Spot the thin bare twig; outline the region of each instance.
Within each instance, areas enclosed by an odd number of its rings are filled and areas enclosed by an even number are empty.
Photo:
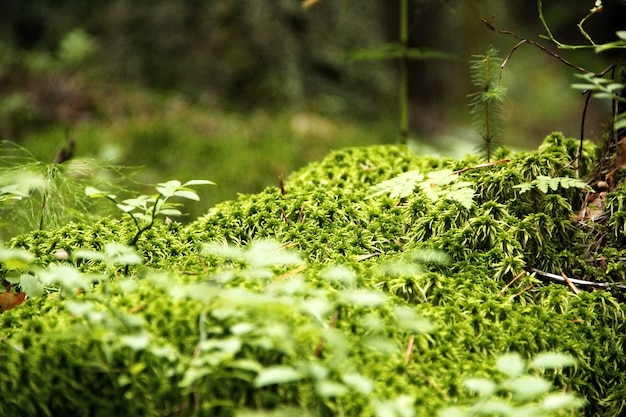
[[[314,352],[314,357],[316,358],[320,358],[322,354],[324,345],[325,343],[325,339],[321,338]],[[336,310],[333,315],[331,321],[329,325],[329,328],[334,328],[336,327],[339,316],[339,312],[340,311]]]
[[[613,288],[617,288],[621,290],[626,290],[626,284],[618,283],[608,283],[588,281],[574,278],[569,278],[570,281],[576,285],[590,287],[606,289]],[[562,276],[539,270],[535,268],[530,268],[530,270],[538,275],[549,279],[555,281],[562,283],[567,282]]]
[[[527,40],[523,39],[514,46],[511,50],[507,56],[503,61],[500,67],[500,72],[499,77],[501,81],[502,78],[502,73],[504,69],[504,68],[513,54],[519,47],[527,42]]]
[[[501,291],[503,293],[514,283],[526,273],[524,270],[517,275],[510,281],[509,281]]]
[[[587,112],[589,104],[592,94],[591,90],[588,90],[582,93],[586,96],[585,98],[585,102],[581,119],[580,138],[579,148],[577,152],[576,159],[580,161],[582,156],[584,140],[584,135],[586,119]]]
[[[463,168],[455,171],[451,174],[460,174],[470,170],[478,169],[488,167],[495,166],[495,165],[507,163],[511,161],[510,159],[500,159],[502,160],[491,161],[486,163],[482,163],[477,165],[472,166]]]
[[[581,292],[580,291],[570,279],[570,278],[566,276],[564,272],[561,270],[560,269],[561,275],[565,281],[575,294],[577,295]]]
[[[404,358],[404,364],[407,365],[411,362],[413,355],[413,346],[414,348],[415,335],[412,334],[409,338],[409,339],[405,353]]]
[[[499,29],[494,26],[491,22],[485,19],[481,19],[483,23],[487,26],[487,28],[497,33],[508,35],[513,37],[525,43],[528,43],[538,48],[565,64],[583,73],[589,73],[589,71],[575,64],[574,64],[555,53],[549,50],[542,45],[534,41],[525,38],[513,32]],[[515,48],[516,48],[521,44],[517,44]]]

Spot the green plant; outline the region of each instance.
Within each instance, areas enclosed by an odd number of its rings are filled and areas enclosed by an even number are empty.
[[[565,412],[581,408],[586,402],[574,394],[564,392],[552,393],[552,384],[540,376],[531,374],[532,370],[559,370],[565,367],[573,366],[577,363],[572,356],[558,353],[544,353],[536,355],[531,362],[527,364],[518,353],[509,353],[498,357],[496,364],[498,371],[506,376],[503,380],[482,378],[470,378],[465,381],[465,388],[479,396],[474,404],[468,407],[452,407],[444,409],[439,413],[439,417],[461,417],[484,416],[515,417],[544,417],[561,415],[561,410]]]
[[[410,21],[409,4],[409,0],[399,0],[399,32],[398,42],[381,44],[368,49],[361,49],[351,53],[351,58],[356,61],[373,60],[373,61],[392,60],[398,60],[400,67],[398,100],[400,120],[399,119],[400,136],[402,143],[407,143],[410,134],[409,123],[409,84],[408,63],[412,60],[443,59],[453,59],[452,55],[444,52],[420,48],[414,48],[409,45],[409,27]],[[308,7],[315,3],[303,0],[303,6]]]
[[[15,144],[7,142],[0,142],[5,151],[0,158],[0,221],[4,226],[0,231],[0,239],[6,239],[12,236],[32,230],[42,230],[57,227],[70,221],[90,222],[100,214],[106,213],[102,208],[81,193],[86,184],[93,185],[105,184],[112,189],[121,189],[119,184],[127,178],[123,168],[110,163],[87,158],[70,159],[61,163],[48,163],[36,160],[27,150]]]
[[[450,170],[439,170],[430,172],[425,176],[418,169],[400,174],[393,178],[382,182],[371,187],[369,197],[375,197],[384,194],[388,194],[393,199],[403,199],[415,193],[417,189],[429,199],[435,203],[438,199],[455,201],[467,209],[472,207],[474,194],[475,192],[472,183],[465,181],[458,181],[459,174]]]
[[[503,114],[503,104],[506,94],[506,88],[501,85],[501,70],[503,62],[498,56],[498,52],[495,48],[489,47],[484,55],[475,55],[471,63],[471,75],[472,83],[479,91],[470,94],[471,103],[470,103],[472,119],[475,127],[483,140],[482,150],[488,161],[491,161],[497,135],[501,131],[504,119]]]
[[[575,175],[570,163],[578,142],[553,133],[538,150],[516,154],[499,150],[495,155],[511,157],[507,162],[469,170],[482,160],[474,155],[458,161],[413,154],[404,146],[379,146],[342,149],[286,178],[283,193],[277,186],[218,205],[188,225],[156,221],[134,248],[106,244],[131,240],[137,229],[132,219],[105,218],[93,224],[67,224],[55,229],[22,234],[8,243],[13,273],[3,264],[2,275],[33,276],[14,283],[5,298],[12,306],[26,289],[33,294],[14,307],[1,313],[0,380],[3,390],[0,406],[20,415],[89,415],[96,408],[100,414],[145,416],[181,414],[192,416],[279,415],[285,410],[313,417],[362,415],[427,417],[448,405],[472,406],[477,398],[462,387],[467,376],[485,377],[501,387],[508,378],[499,376],[491,358],[513,350],[530,359],[541,352],[569,352],[580,364],[574,369],[530,373],[587,398],[584,414],[616,417],[623,414],[626,360],[622,354],[624,310],[610,290],[583,291],[576,293],[563,283],[551,283],[540,269],[569,277],[589,276],[609,280],[624,274],[622,247],[607,235],[612,251],[598,249],[606,268],[585,255],[586,235],[570,229],[579,188],[534,189],[522,194],[514,186],[542,175],[561,178]],[[464,170],[439,190],[459,181],[471,182],[474,192],[471,209],[444,198],[430,199],[418,184],[428,184],[428,172]],[[373,185],[415,169],[425,175],[401,204],[384,194],[367,199]],[[140,256],[144,266],[131,276],[117,269]],[[512,399],[512,392],[504,390],[493,398]],[[618,211],[623,202],[616,195],[612,210]],[[61,248],[70,256],[66,259],[56,255]],[[75,258],[88,248],[89,258]]]
[[[582,90],[586,98],[581,119],[580,140],[579,147],[576,159],[583,158],[583,143],[585,136],[585,127],[587,111],[590,98],[610,99],[612,103],[611,108],[612,119],[606,134],[598,164],[593,174],[592,182],[604,181],[611,170],[618,167],[610,165],[619,162],[619,158],[613,158],[617,152],[618,143],[621,139],[621,133],[626,126],[624,93],[625,89],[623,62],[619,59],[602,71],[593,71],[582,67],[549,50],[541,44],[509,31],[505,31],[495,28],[491,22],[482,20],[490,30],[516,38],[519,42],[514,46],[502,65],[506,63],[518,47],[524,44],[529,44],[534,46],[580,73],[576,75],[583,79],[583,83],[573,83],[573,88]],[[591,50],[598,54],[622,49],[626,49],[626,31],[620,31],[616,33],[617,40],[601,44],[596,43],[584,28],[584,24],[592,17],[603,10],[602,0],[596,0],[593,5],[581,19],[577,25],[579,31],[588,43],[575,45],[567,44],[558,41],[553,34],[543,12],[543,0],[537,0],[537,6],[539,13],[539,18],[546,34],[540,36],[556,45],[559,49],[572,50]]]
[[[88,197],[95,198],[104,198],[114,203],[121,211],[129,216],[133,222],[136,228],[136,232],[133,237],[128,243],[129,246],[135,246],[144,232],[152,228],[157,217],[160,215],[173,217],[182,215],[182,212],[175,207],[180,207],[180,204],[168,202],[169,198],[178,197],[197,201],[199,198],[197,194],[190,186],[197,185],[214,185],[214,182],[207,180],[190,180],[183,184],[177,180],[171,180],[164,183],[159,183],[156,187],[157,194],[153,195],[141,195],[137,197],[118,201],[116,195],[107,193],[91,186],[85,187],[85,193]]]
[[[560,188],[568,189],[573,188],[579,189],[585,191],[592,191],[592,188],[585,182],[577,178],[565,177],[551,177],[543,175],[539,175],[532,181],[512,186],[516,189],[519,189],[520,193],[524,193],[534,188],[539,190],[546,195],[550,190],[555,191]]]
[[[616,82],[613,78],[604,77],[601,75],[589,73],[574,75],[579,78],[583,81],[582,82],[571,84],[573,89],[580,90],[589,97],[600,99],[607,99],[613,101],[615,110],[613,114],[612,129],[616,132],[626,129],[626,112],[620,112],[616,109],[626,103],[626,98],[622,96],[622,92],[625,88],[625,84]],[[618,32],[622,42],[626,43],[626,31]]]

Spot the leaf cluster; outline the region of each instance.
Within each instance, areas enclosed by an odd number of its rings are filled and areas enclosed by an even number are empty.
[[[586,182],[576,178],[566,177],[553,177],[542,175],[540,175],[530,182],[515,185],[513,188],[520,190],[520,193],[525,193],[535,188],[545,194],[547,194],[550,190],[555,191],[561,188],[567,189],[574,188],[586,191],[593,191],[591,187]]]
[[[136,245],[139,239],[144,232],[152,228],[158,215],[171,216],[178,216],[183,215],[181,211],[176,208],[181,205],[176,203],[172,203],[167,200],[173,197],[178,197],[198,201],[199,199],[197,193],[189,186],[196,185],[214,185],[213,181],[205,180],[190,180],[183,184],[177,180],[172,180],[167,182],[158,184],[156,187],[158,194],[149,196],[144,194],[134,198],[126,199],[120,202],[115,194],[109,194],[91,186],[85,187],[85,194],[91,198],[106,198],[115,204],[120,210],[131,218],[136,227],[136,234],[128,244],[132,246]]]
[[[450,407],[440,412],[439,417],[500,416],[512,417],[521,416],[534,417],[551,416],[560,411],[565,411],[580,408],[584,405],[584,401],[572,393],[550,393],[552,387],[549,381],[541,377],[528,373],[533,369],[550,369],[561,368],[575,365],[575,360],[572,356],[558,353],[544,353],[538,355],[527,365],[518,353],[509,353],[498,357],[496,365],[498,370],[507,377],[500,383],[486,378],[470,378],[465,381],[465,388],[480,396],[475,404],[468,408]]]
[[[384,194],[388,194],[393,199],[403,199],[408,197],[415,193],[417,189],[427,197],[431,201],[435,202],[440,199],[445,200],[454,201],[468,209],[472,207],[474,193],[473,184],[466,181],[458,181],[458,174],[450,170],[445,169],[430,172],[424,175],[418,170],[415,170],[403,173],[391,179],[382,182],[371,187],[369,197],[375,197]]]

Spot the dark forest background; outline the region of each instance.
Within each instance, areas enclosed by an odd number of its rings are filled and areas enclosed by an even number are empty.
[[[304,9],[300,0],[161,0],[139,1],[117,0],[3,0],[0,18],[0,136],[28,148],[36,158],[51,158],[69,137],[77,142],[76,155],[110,159],[125,165],[144,166],[139,181],[154,182],[170,179],[209,178],[219,183],[208,199],[208,204],[275,183],[278,175],[285,174],[339,146],[398,142],[398,62],[354,60],[359,51],[398,40],[399,1],[386,0],[321,0]],[[451,54],[453,58],[410,62],[409,73],[411,140],[418,149],[434,149],[441,152],[473,150],[478,137],[471,129],[467,95],[472,92],[468,61],[492,44],[506,57],[517,40],[487,30],[480,18],[491,19],[495,25],[555,48],[539,38],[542,33],[535,2],[522,0],[414,0],[410,2],[410,45]],[[514,147],[534,147],[551,131],[560,130],[571,136],[578,136],[583,99],[568,86],[575,81],[571,70],[542,52],[527,45],[516,50],[502,76],[509,93],[505,106],[506,127],[500,141]],[[584,43],[576,25],[594,4],[589,0],[545,0],[545,16],[557,38],[565,42]],[[585,24],[588,32],[600,43],[614,39],[616,30],[624,29],[625,1],[604,1],[604,10]],[[591,52],[557,51],[565,57],[593,69],[602,70],[605,63]],[[594,107],[588,136],[598,138],[606,121],[606,108]]]

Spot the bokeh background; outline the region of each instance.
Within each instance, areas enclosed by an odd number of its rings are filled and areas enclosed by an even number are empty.
[[[0,138],[24,147],[37,159],[50,162],[69,137],[77,143],[75,157],[90,157],[139,168],[133,180],[140,185],[175,179],[211,179],[219,185],[201,191],[202,201],[189,207],[193,219],[212,205],[241,193],[256,192],[333,149],[349,146],[399,142],[398,63],[391,60],[357,60],[358,52],[398,40],[400,0],[320,0],[306,9],[300,0],[28,0],[3,0],[0,18]],[[600,57],[589,51],[563,51],[543,40],[536,2],[519,0],[411,0],[409,24],[410,46],[450,53],[454,59],[415,61],[409,65],[411,145],[416,151],[456,154],[474,151],[480,139],[471,126],[467,95],[473,92],[469,72],[469,60],[492,45],[506,57],[518,40],[488,30],[480,18],[491,19],[495,26],[543,43],[568,59],[593,71],[602,71],[612,57]],[[536,48],[525,45],[514,51],[501,78],[508,91],[505,107],[505,128],[499,139],[502,143],[515,148],[534,148],[548,133],[557,130],[578,138],[584,99],[570,87],[574,71]],[[576,25],[594,5],[593,0],[544,0],[545,15],[555,36],[564,42],[585,43]],[[624,29],[626,6],[622,0],[604,1],[604,9],[585,24],[588,32],[598,43],[615,39],[615,30]],[[594,104],[586,135],[593,140],[600,137],[607,118],[606,104]]]

